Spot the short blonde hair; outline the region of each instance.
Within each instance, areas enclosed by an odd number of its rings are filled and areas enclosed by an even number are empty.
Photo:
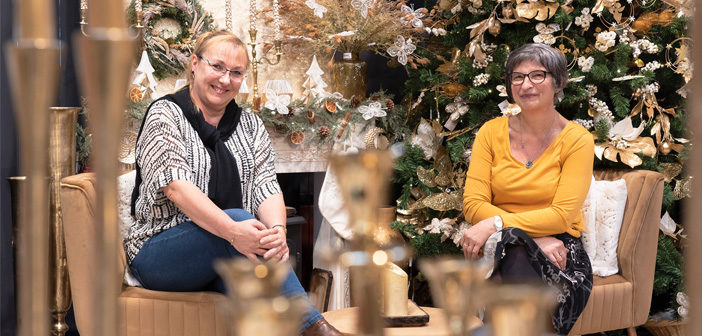
[[[195,44],[192,56],[195,57],[202,57],[202,54],[206,51],[213,45],[220,43],[230,43],[233,47],[241,49],[246,56],[246,68],[248,69],[250,61],[246,46],[242,40],[234,34],[225,30],[219,30],[217,31],[207,32],[199,36]],[[191,85],[193,80],[193,73],[191,67],[191,62],[188,62],[186,74],[187,78],[187,85]]]

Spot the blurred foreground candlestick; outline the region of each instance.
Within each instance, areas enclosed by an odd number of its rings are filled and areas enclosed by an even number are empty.
[[[18,336],[47,335],[49,327],[48,316],[48,215],[49,209],[48,186],[48,110],[55,99],[58,81],[59,67],[59,53],[58,44],[55,39],[54,10],[53,1],[43,0],[24,0],[15,2],[16,16],[15,34],[17,38],[7,44],[8,55],[7,59],[20,142],[20,172],[28,178],[20,187],[19,203],[18,258]]]
[[[118,250],[122,240],[118,230],[117,209],[117,187],[116,182],[119,169],[118,156],[120,140],[120,125],[126,101],[126,96],[136,43],[130,35],[123,14],[122,1],[90,0],[88,4],[90,24],[87,36],[76,35],[78,49],[76,54],[82,92],[85,92],[90,106],[90,126],[93,130],[93,146],[98,149],[92,157],[92,166],[96,174],[95,235],[96,246],[103,247],[90,255],[95,259],[94,264],[101,265],[100,269],[95,270],[96,280],[91,288],[93,300],[91,310],[95,312],[95,318],[91,320],[87,334],[104,336],[121,335],[119,328],[118,296],[121,289]]]

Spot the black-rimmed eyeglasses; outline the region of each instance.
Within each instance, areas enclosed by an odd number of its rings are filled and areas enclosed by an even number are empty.
[[[213,63],[209,60],[201,56],[197,57],[205,61],[215,72],[221,76],[226,74],[228,73],[230,77],[230,78],[238,80],[243,78],[245,74],[243,71],[239,70],[231,70],[218,63]]]
[[[516,72],[511,73],[510,77],[511,83],[515,85],[519,85],[523,84],[526,77],[528,77],[530,81],[534,84],[539,84],[544,82],[547,76],[550,72],[542,70],[534,70],[527,74]]]

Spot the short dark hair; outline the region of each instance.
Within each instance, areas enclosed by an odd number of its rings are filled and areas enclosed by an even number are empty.
[[[561,99],[563,95],[562,89],[568,84],[568,75],[567,62],[565,56],[559,51],[548,45],[540,43],[529,43],[521,46],[510,53],[505,66],[505,72],[506,90],[510,103],[514,103],[511,87],[511,75],[516,67],[525,61],[533,61],[537,62],[546,68],[552,75],[554,88],[557,92],[554,98],[554,102]]]

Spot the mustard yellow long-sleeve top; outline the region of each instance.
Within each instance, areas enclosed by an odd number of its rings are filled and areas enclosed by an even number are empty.
[[[573,122],[568,123],[546,150],[535,160],[532,168],[527,169],[524,164],[511,155],[509,135],[508,117],[499,117],[484,124],[478,132],[473,145],[470,164],[466,180],[463,203],[463,210],[466,220],[474,224],[484,219],[498,215],[502,218],[504,227],[519,227],[532,237],[542,237],[566,232],[575,237],[579,237],[584,228],[581,208],[590,187],[594,155],[594,137],[583,127]]]

